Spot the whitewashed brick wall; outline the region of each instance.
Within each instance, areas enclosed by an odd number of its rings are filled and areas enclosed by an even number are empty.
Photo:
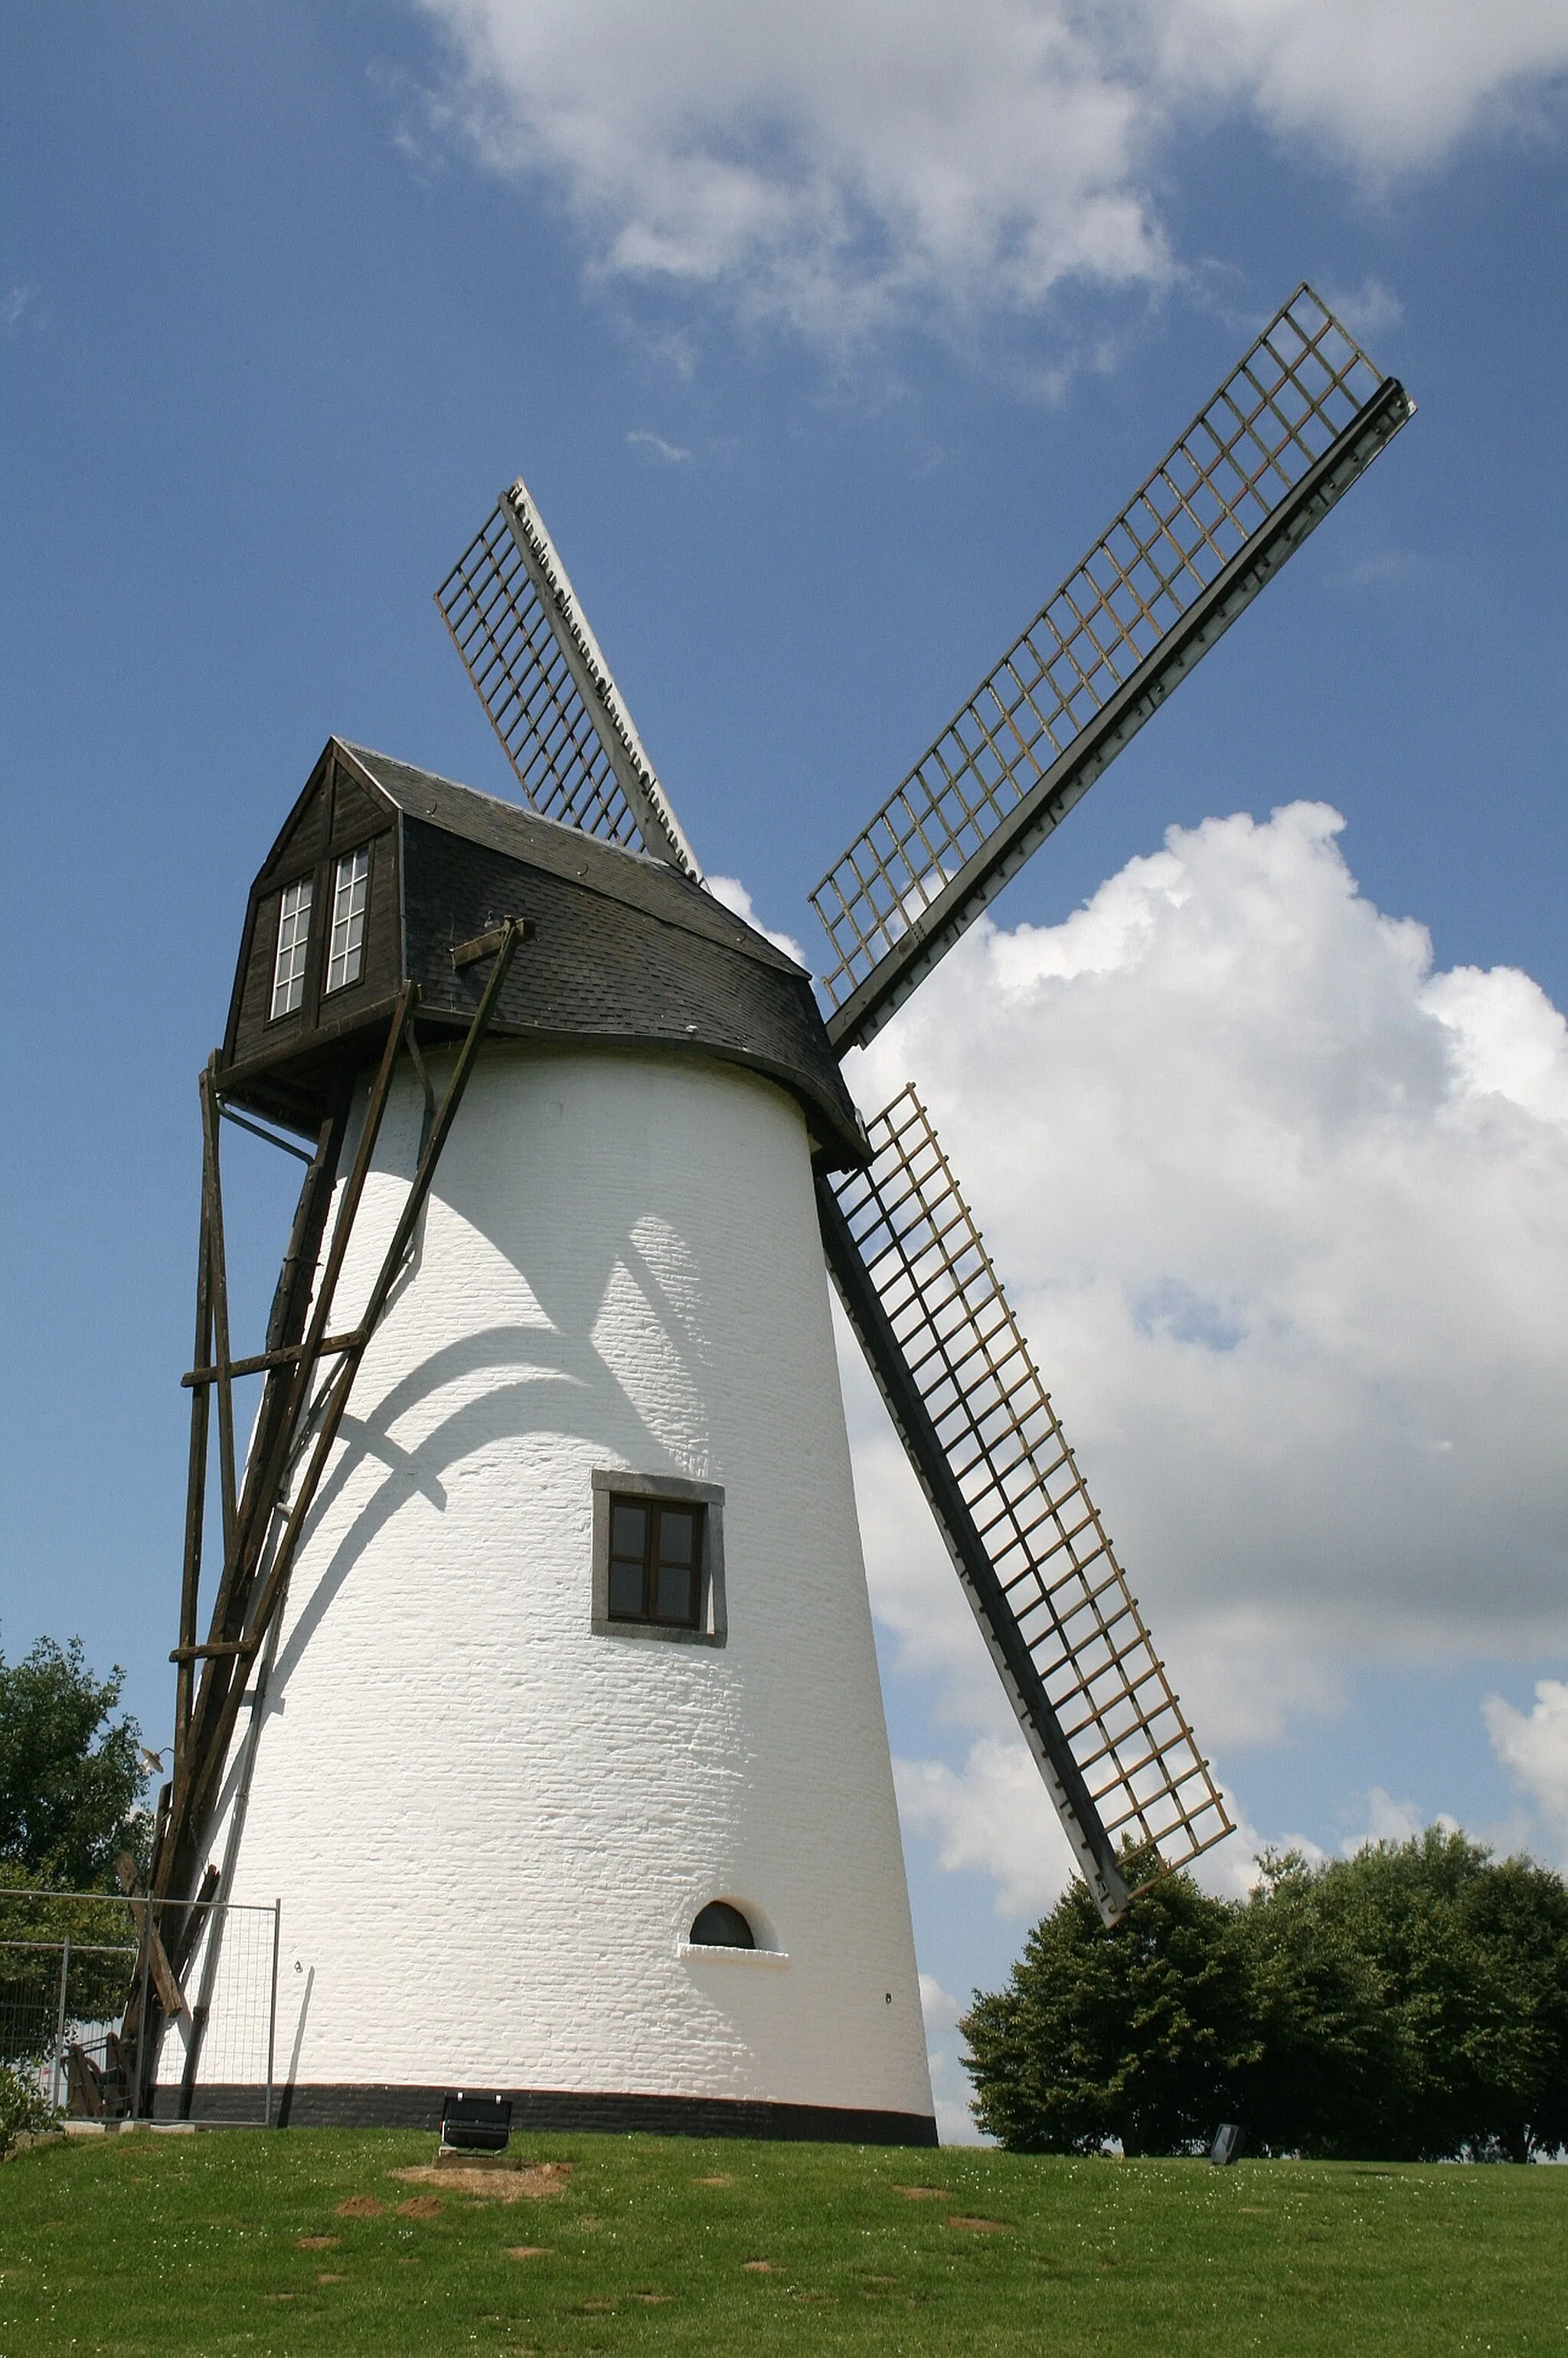
[[[904,1877],[804,1124],[794,1101],[765,1080],[725,1065],[628,1053],[557,1054],[496,1044],[483,1055],[440,1164],[416,1259],[368,1354],[293,1582],[256,1757],[232,1896],[284,1903],[277,2074],[308,2084],[391,2082],[737,2097],[930,2114],[931,2104]],[[722,1486],[730,1639],[722,1649],[592,1635],[589,1625],[591,1470],[678,1474]],[[348,1326],[401,1203],[416,1148],[421,1101],[409,1080],[390,1109],[332,1324]],[[746,1909],[788,1962],[682,1956],[696,1910],[720,1896]],[[179,2076],[179,2040],[168,2040],[163,2076]]]

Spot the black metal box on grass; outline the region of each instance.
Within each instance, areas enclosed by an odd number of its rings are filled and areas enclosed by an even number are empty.
[[[490,2153],[504,2151],[509,2143],[512,2111],[512,2099],[492,2094],[471,2094],[460,2092],[444,2096],[441,2117],[441,2147],[448,2150]]]

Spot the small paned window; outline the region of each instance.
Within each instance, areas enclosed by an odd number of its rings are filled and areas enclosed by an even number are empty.
[[[699,1620],[704,1505],[611,1495],[608,1617],[612,1621],[652,1623],[695,1630]]]
[[[308,876],[285,888],[281,902],[271,1009],[273,1020],[297,1011],[302,1004],[312,899],[312,881]]]
[[[368,845],[344,855],[337,861],[325,991],[329,994],[359,979],[362,970],[370,856]]]
[[[724,1489],[674,1476],[597,1469],[593,1470],[591,1626],[598,1635],[719,1646],[727,1642],[723,1532]]]

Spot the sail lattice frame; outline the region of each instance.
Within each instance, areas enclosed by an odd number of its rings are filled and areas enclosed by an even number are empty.
[[[641,849],[640,831],[589,715],[499,504],[436,595],[457,646],[526,796],[536,809],[604,840]]]
[[[451,636],[526,797],[540,813],[612,843],[671,861],[700,882],[702,873],[646,753],[546,526],[521,479],[506,492],[435,596]]]
[[[931,928],[938,957],[1110,758],[1409,416],[1412,406],[1396,381],[1381,378],[1356,341],[1304,284],[1279,313],[1111,525],[810,896],[833,948],[824,985],[839,1018],[829,1029],[844,1045],[865,1040],[935,957],[914,963],[915,937]],[[1089,744],[1097,717],[1127,701],[1111,741],[1076,765],[1071,756]],[[885,960],[911,970],[890,992],[870,981]]]
[[[988,1560],[1003,1616],[1011,1616],[1112,1849],[1144,1854],[1131,1895],[1162,1871],[1183,1866],[1233,1830],[1219,1790],[1195,1739],[926,1110],[910,1086],[868,1125],[872,1162],[832,1183],[837,1200]],[[985,1610],[971,1580],[965,1582],[983,1626],[999,1616],[995,1595]]]

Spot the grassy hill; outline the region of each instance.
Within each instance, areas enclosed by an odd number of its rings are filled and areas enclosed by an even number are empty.
[[[0,2170],[0,2354],[18,2358],[104,2352],[122,2358],[255,2353],[255,2358],[419,2358],[419,2353],[854,2353],[1172,2358],[1172,2353],[1379,2353],[1568,2352],[1568,2169],[1354,2166],[1032,2159],[964,2148],[932,2152],[594,2136],[530,2138],[525,2157],[541,2165],[504,2200],[424,2176],[434,2141],[413,2134],[287,2132],[173,2136],[138,2132],[32,2148]]]

